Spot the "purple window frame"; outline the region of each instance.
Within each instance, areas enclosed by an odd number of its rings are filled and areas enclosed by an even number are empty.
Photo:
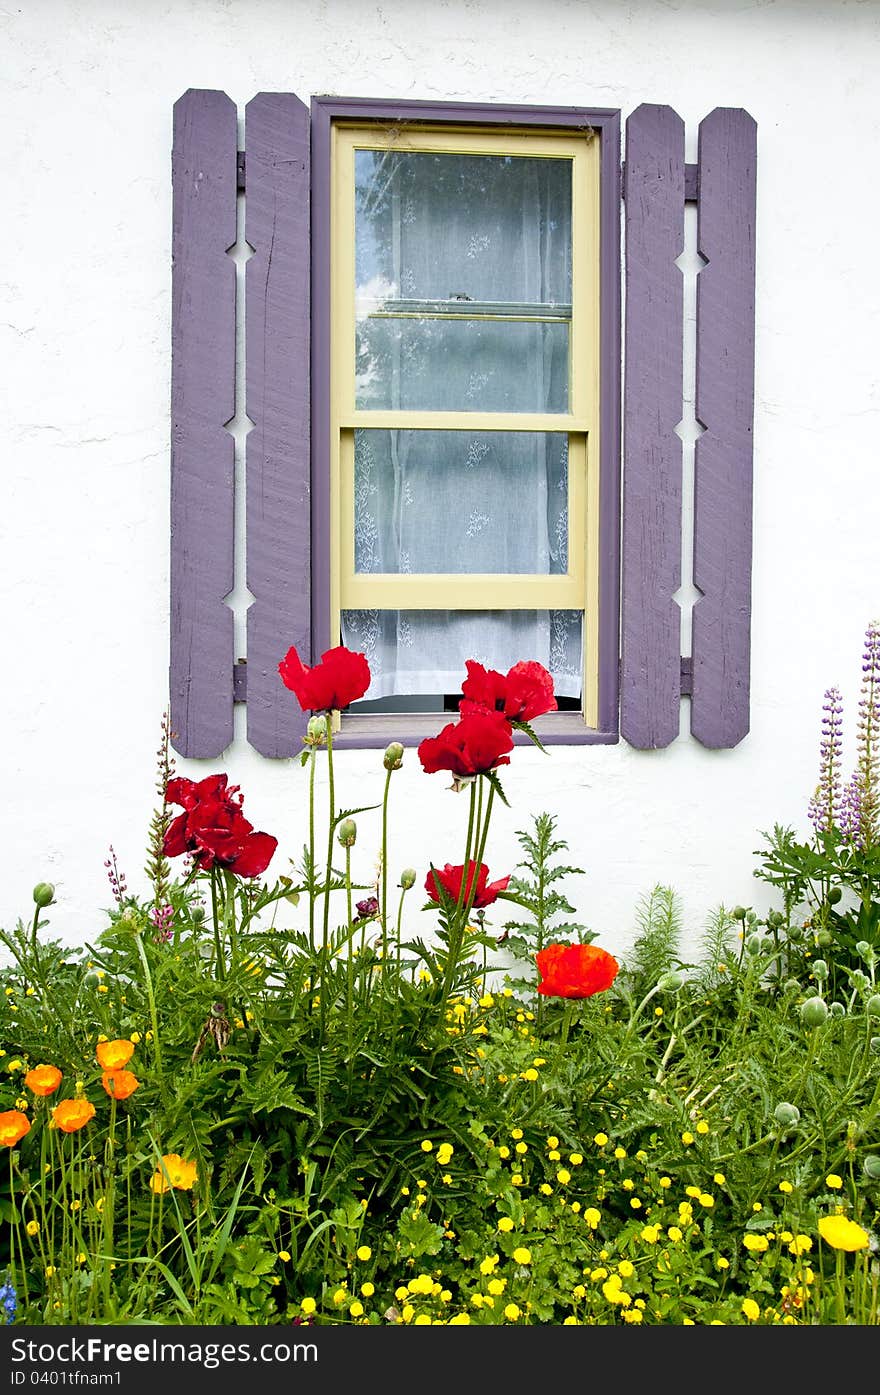
[[[593,128],[600,140],[600,510],[598,727],[588,728],[579,713],[550,714],[535,724],[544,744],[610,744],[619,741],[621,330],[621,122],[619,109],[431,102],[319,96],[311,100],[311,543],[312,577],[311,600],[312,652],[316,660],[330,645],[330,170],[331,128],[335,120],[399,121],[568,129]],[[380,748],[393,738],[411,746],[437,730],[438,714],[344,714],[335,747]],[[518,732],[515,742],[528,744],[528,738]]]

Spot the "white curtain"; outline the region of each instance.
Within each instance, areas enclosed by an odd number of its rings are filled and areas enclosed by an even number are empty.
[[[567,411],[571,285],[571,168],[567,160],[493,156],[359,151],[356,158],[357,405],[364,409],[549,412]],[[364,429],[355,432],[355,565],[358,573],[476,573],[548,575],[567,571],[568,436],[556,433]],[[557,695],[578,698],[581,691],[581,614],[574,611],[369,611],[342,612],[342,643],[366,653],[374,680],[366,697],[455,693],[464,679],[467,657],[503,672],[520,659],[536,659],[551,670]]]

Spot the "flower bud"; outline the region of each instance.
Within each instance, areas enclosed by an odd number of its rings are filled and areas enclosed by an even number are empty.
[[[799,991],[801,986],[799,980],[792,978],[788,978],[783,984],[783,991],[787,996],[791,996]]]
[[[660,976],[657,982],[657,986],[660,991],[665,991],[674,992],[681,988],[684,982],[684,975],[678,971],[669,971]]]
[[[866,1015],[871,1018],[880,1018],[880,994],[873,994],[867,1001],[865,1007]]]
[[[880,1181],[880,1155],[868,1154],[863,1161],[863,1170],[868,1178],[875,1181]]]
[[[33,899],[38,908],[45,908],[51,905],[54,899],[55,893],[55,889],[54,885],[46,882],[40,882],[33,888]]]
[[[761,934],[754,933],[749,936],[746,942],[746,951],[753,956],[760,954],[764,947],[764,940]]]
[[[770,928],[780,928],[784,923],[784,916],[781,912],[775,911],[771,911],[767,917],[767,923]]]
[[[842,891],[840,887],[834,887],[829,890],[827,899],[829,904],[833,905],[839,903],[842,898]]]
[[[306,740],[308,745],[319,745],[326,737],[326,721],[324,717],[312,716],[308,721]]]
[[[778,1104],[774,1111],[774,1117],[777,1123],[782,1127],[792,1127],[797,1124],[800,1118],[800,1111],[794,1104],[783,1101]]]
[[[731,912],[733,919],[741,921],[744,921],[746,917],[746,909],[738,904]]]
[[[354,820],[350,818],[346,818],[340,824],[337,833],[337,837],[339,842],[343,847],[348,848],[352,847],[356,840],[356,836],[357,832]]]
[[[416,870],[412,868],[407,868],[402,871],[400,878],[400,885],[403,890],[408,890],[412,888],[416,882],[417,876]]]
[[[870,986],[870,979],[860,969],[856,969],[849,972],[850,985],[854,990],[859,991],[866,989]]]
[[[869,1048],[873,1054],[880,1056],[880,1036],[875,1036],[870,1038],[869,1043]]]
[[[830,947],[833,943],[833,936],[827,929],[820,929],[816,935],[816,940],[819,945],[824,948]]]
[[[818,958],[811,965],[812,972],[816,979],[823,980],[828,977],[828,966],[825,960]]]
[[[800,1015],[804,1025],[810,1028],[816,1028],[824,1024],[828,1016],[828,1008],[822,996],[814,996],[804,1001],[800,1009]]]
[[[846,1016],[846,1009],[844,1004],[838,1001],[833,1001],[830,1005],[829,1011],[831,1016],[835,1018],[840,1018]]]
[[[794,942],[800,942],[803,938],[804,932],[802,927],[796,924],[792,924],[789,928],[788,933],[788,938]]]
[[[401,743],[396,741],[390,743],[384,752],[383,763],[386,770],[391,771],[399,769],[402,764],[404,749]]]
[[[867,941],[861,940],[855,944],[855,950],[862,959],[869,963],[873,961],[874,953],[872,946]]]

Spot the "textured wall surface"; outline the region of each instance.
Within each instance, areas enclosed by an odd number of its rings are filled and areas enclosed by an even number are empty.
[[[846,756],[851,757],[863,630],[880,612],[878,429],[880,425],[880,284],[873,250],[880,216],[880,120],[875,97],[880,58],[880,2],[865,0],[548,0],[536,8],[520,0],[143,0],[136,8],[109,0],[11,0],[0,8],[5,233],[0,314],[4,440],[0,526],[0,601],[4,656],[0,924],[32,915],[31,886],[44,878],[58,885],[52,931],[72,943],[97,935],[111,897],[103,864],[112,843],[131,888],[142,890],[145,837],[154,801],[154,756],[168,692],[171,107],[189,86],[224,89],[240,113],[258,90],[350,96],[620,107],[623,119],[642,102],[669,103],[683,118],[692,162],[698,121],[718,104],[747,108],[758,125],[757,316],[751,729],[734,750],[707,751],[687,734],[655,753],[617,746],[517,750],[503,781],[511,808],[497,807],[487,855],[493,877],[510,870],[519,853],[515,833],[547,809],[586,875],[569,884],[581,917],[619,954],[633,941],[635,903],[659,881],[680,892],[691,944],[718,903],[772,904],[753,874],[761,831],[780,821],[807,832],[806,804],[815,782],[822,691],[838,683],[846,701]],[[281,841],[270,872],[285,872],[306,838],[306,774],[295,761],[266,761],[244,742],[244,709],[236,708],[236,738],[220,762],[178,761],[178,772],[197,778],[221,767],[244,790],[246,815]],[[466,806],[441,775],[425,776],[411,750],[392,786],[391,871],[462,859]],[[382,798],[381,752],[342,752],[337,759],[338,796],[350,806]],[[378,846],[376,828],[362,819],[354,871],[369,880]],[[244,655],[246,591],[236,566],[236,652]],[[685,503],[692,449],[685,444]]]

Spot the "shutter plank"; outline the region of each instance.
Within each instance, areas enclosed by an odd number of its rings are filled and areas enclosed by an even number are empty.
[[[693,693],[691,705],[691,733],[708,748],[734,747],[747,734],[749,727],[755,290],[756,122],[743,110],[717,108],[699,124],[698,250],[709,261],[697,277],[696,415],[706,430],[696,443],[694,499],[694,582],[703,594],[693,608]]]
[[[621,735],[640,750],[665,747],[678,736],[680,723],[680,609],[673,597],[680,584],[682,469],[681,442],[675,431],[682,415],[683,283],[676,261],[683,251],[685,183],[684,124],[669,106],[644,104],[626,122],[625,197],[625,355],[621,651]]]
[[[225,252],[236,240],[236,106],[220,91],[189,89],[174,105],[172,166],[172,358],[171,379],[170,724],[174,749],[183,756],[198,758],[218,757],[233,738],[233,614],[223,600],[233,587],[233,525],[234,441],[223,425],[234,415],[235,347],[235,266]]]
[[[299,751],[307,717],[281,682],[277,666],[291,645],[310,663],[310,587],[309,156],[309,111],[292,93],[258,93],[246,106],[246,239],[255,252],[246,265],[246,413],[254,424],[246,439],[247,585],[254,597],[247,616],[247,734],[249,743],[265,757],[287,757]]]

